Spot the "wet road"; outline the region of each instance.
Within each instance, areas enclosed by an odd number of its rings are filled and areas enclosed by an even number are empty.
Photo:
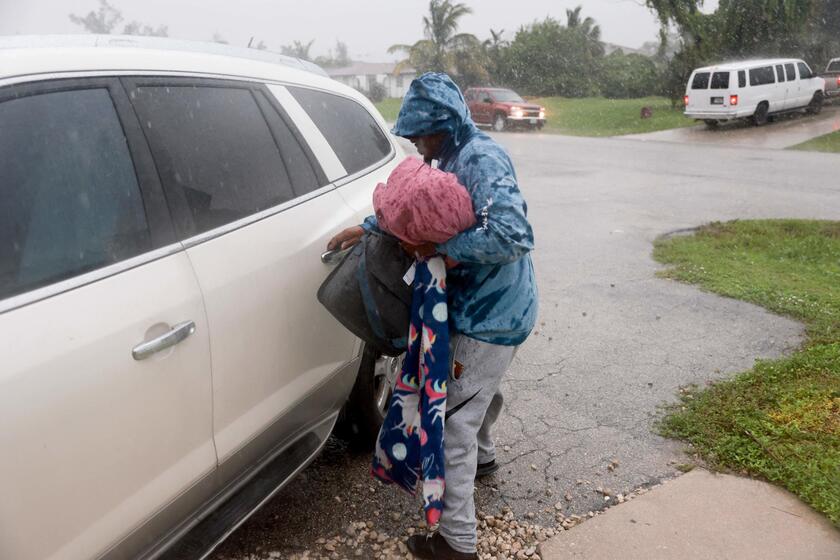
[[[724,377],[751,366],[755,358],[778,356],[801,341],[802,326],[745,303],[714,296],[692,287],[654,277],[659,267],[651,258],[652,241],[659,235],[715,220],[776,217],[835,218],[840,214],[840,155],[762,150],[725,146],[648,142],[629,139],[592,139],[521,133],[497,136],[513,156],[536,235],[535,264],[539,278],[541,311],[538,327],[518,355],[504,383],[507,400],[497,427],[498,458],[504,469],[476,485],[479,510],[496,515],[509,506],[517,519],[547,526],[556,524],[556,513],[584,515],[612,503],[597,488],[626,493],[678,474],[677,465],[690,461],[679,444],[656,436],[653,429],[661,403],[673,402],[680,387]],[[333,558],[382,556],[379,539],[402,538],[419,523],[420,502],[369,478],[369,458],[332,441],[324,454],[296,480],[220,547],[213,559],[287,558],[309,551]],[[326,540],[356,532],[353,523],[366,523],[377,534],[360,546]]]

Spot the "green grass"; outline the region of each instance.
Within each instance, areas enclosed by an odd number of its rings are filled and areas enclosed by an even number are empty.
[[[547,121],[544,131],[568,135],[602,137],[651,132],[662,130],[695,125],[694,120],[684,117],[681,109],[672,109],[669,100],[659,97],[623,100],[617,100],[601,98],[589,98],[575,99],[555,97],[549,97],[531,100],[546,107]],[[646,106],[652,108],[652,118],[640,119],[641,108]]]
[[[576,99],[556,97],[548,97],[528,100],[546,107],[547,121],[544,132],[580,136],[602,137],[650,132],[694,125],[694,121],[683,116],[681,109],[672,109],[669,99],[654,97],[626,100],[614,100],[602,98],[584,98]],[[401,103],[401,99],[387,99],[375,105],[387,121],[392,123],[396,119]],[[651,107],[653,113],[651,118],[640,119],[641,108],[646,106]]]
[[[388,98],[374,105],[380,112],[385,120],[390,123],[395,122],[403,99],[397,98]]]
[[[789,149],[807,151],[814,151],[834,153],[840,153],[840,131],[836,131],[831,133],[821,136],[789,148]]]
[[[786,359],[758,361],[753,369],[726,381],[715,383],[704,389],[690,388],[683,392],[680,403],[669,408],[659,427],[664,435],[687,439],[712,467],[747,472],[781,484],[840,526],[840,222],[780,220],[716,223],[701,228],[695,235],[661,239],[655,244],[654,258],[671,266],[660,275],[695,284],[719,294],[755,303],[776,312],[805,322],[809,341],[799,351]]]

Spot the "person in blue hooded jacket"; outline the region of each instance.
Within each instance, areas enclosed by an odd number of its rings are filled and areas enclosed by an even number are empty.
[[[476,559],[476,521],[473,495],[474,479],[497,471],[491,428],[502,409],[503,397],[499,385],[518,348],[529,336],[537,317],[537,288],[530,253],[534,245],[533,231],[527,219],[527,206],[521,194],[511,159],[503,148],[474,125],[460,89],[445,73],[427,73],[411,82],[392,132],[411,141],[428,164],[437,161],[439,169],[453,173],[470,193],[477,218],[476,225],[438,246],[430,244],[405,248],[411,253],[423,256],[442,253],[460,263],[447,272],[447,290],[453,367],[448,384],[444,442],[446,488],[438,532],[425,536],[413,535],[407,543],[414,556],[426,559]],[[367,229],[377,229],[375,217],[371,216],[360,226],[342,231],[329,242],[328,249],[351,247]]]

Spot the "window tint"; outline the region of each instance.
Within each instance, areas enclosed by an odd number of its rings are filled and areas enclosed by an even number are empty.
[[[706,89],[709,87],[710,73],[708,72],[699,72],[694,75],[692,83],[691,89]]]
[[[778,65],[774,68],[776,68],[776,72],[777,80],[779,83],[787,81],[785,79],[784,69],[782,65]]]
[[[803,62],[799,62],[797,65],[799,69],[800,77],[802,80],[806,79],[810,79],[813,75],[809,67]]]
[[[0,103],[0,226],[0,299],[8,297],[78,275],[135,256],[152,248],[142,200],[125,137],[110,96],[105,88],[50,93],[19,98]]]
[[[181,237],[207,231],[292,199],[293,195],[290,178],[267,124],[251,92],[246,89],[201,86],[140,86],[133,95],[141,124],[145,127],[152,151],[168,196],[183,199],[192,219],[186,226],[182,220],[178,220]]]
[[[332,147],[348,174],[352,174],[375,164],[391,152],[391,144],[374,119],[363,106],[353,100],[319,91],[295,87],[287,88],[305,110]]]
[[[743,88],[746,87],[746,72],[743,70],[739,70],[738,73],[739,88]]]
[[[775,83],[775,78],[773,66],[768,66],[766,67],[757,68],[749,70],[750,82],[750,86],[757,86],[771,84]]]
[[[318,189],[321,185],[308,157],[295,133],[289,127],[286,122],[268,100],[262,92],[255,94],[262,110],[274,133],[277,144],[280,148],[280,153],[290,178],[295,195],[299,196]]]
[[[730,72],[716,72],[712,75],[711,86],[712,89],[728,89],[730,80]]]
[[[796,78],[795,65],[792,63],[785,64],[786,75],[787,81],[794,81]]]

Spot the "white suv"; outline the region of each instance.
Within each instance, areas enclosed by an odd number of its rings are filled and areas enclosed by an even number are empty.
[[[363,357],[367,364],[359,393],[375,407],[372,382],[373,357],[317,303],[316,290],[331,268],[320,257],[329,237],[369,214],[373,187],[388,176],[401,154],[372,105],[357,92],[313,72],[234,54],[195,52],[178,41],[170,51],[162,41],[89,36],[84,38],[0,40],[0,429],[2,497],[0,501],[0,558],[18,560],[114,558],[201,557],[311,460],[323,445],[352,389]]]
[[[736,119],[750,118],[756,126],[765,124],[771,116],[782,113],[803,110],[816,114],[821,110],[826,82],[814,74],[804,61],[796,59],[773,59],[746,61],[696,69],[690,76],[685,95],[685,116],[706,122],[707,126],[714,127],[720,122]]]

